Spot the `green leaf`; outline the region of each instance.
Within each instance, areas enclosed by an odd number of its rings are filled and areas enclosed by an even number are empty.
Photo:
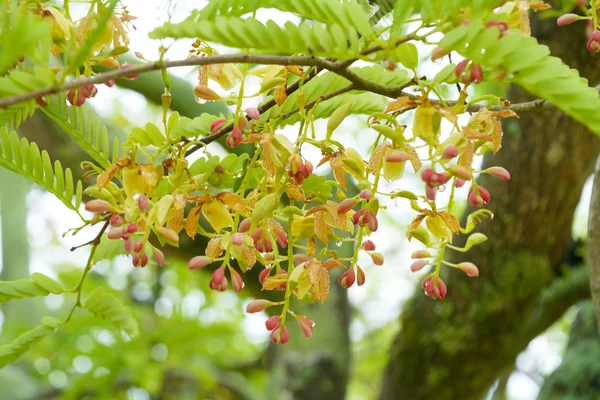
[[[28,179],[53,194],[69,208],[79,214],[78,210],[81,194],[78,195],[78,200],[75,204],[72,196],[73,190],[72,174],[62,170],[60,163],[56,164],[54,169],[47,152],[46,151],[40,152],[35,143],[30,143],[24,138],[19,139],[15,132],[10,133],[4,128],[0,128],[0,166],[18,174]],[[77,183],[79,188],[80,182]]]
[[[326,177],[314,174],[310,174],[308,178],[304,180],[301,186],[307,196],[321,196],[327,198],[332,196],[333,182],[328,181]]]
[[[171,137],[180,137],[182,136],[187,138],[194,137],[205,136],[211,134],[210,127],[214,121],[221,118],[211,114],[205,113],[193,119],[185,117],[181,117],[178,124],[171,130]]]
[[[96,316],[110,321],[116,328],[125,332],[132,337],[138,336],[139,331],[138,324],[132,315],[130,309],[124,306],[120,300],[112,294],[106,292],[101,286],[93,290],[86,300],[83,306]]]
[[[41,287],[47,291],[54,294],[61,294],[64,290],[60,283],[49,277],[40,273],[35,272],[31,276],[32,281],[37,285]]]
[[[11,363],[17,359],[43,338],[49,334],[54,332],[56,326],[48,326],[55,324],[53,323],[40,325],[18,336],[12,343],[0,346],[0,368],[1,368]],[[47,319],[42,320],[47,323],[52,322]]]
[[[14,299],[18,299],[26,297],[47,296],[49,293],[58,294],[65,292],[62,286],[51,278],[39,273],[33,273],[30,280],[23,279],[12,281],[0,281],[0,303],[7,302]]]
[[[397,47],[394,53],[395,59],[399,62],[405,67],[412,70],[418,66],[419,59],[418,58],[418,51],[416,46],[412,43],[403,43]]]
[[[123,241],[119,240],[109,240],[105,233],[102,237],[100,242],[96,249],[94,256],[94,264],[103,260],[111,260],[120,255],[125,254]]]

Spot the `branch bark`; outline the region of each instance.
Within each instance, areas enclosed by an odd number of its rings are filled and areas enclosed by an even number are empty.
[[[597,322],[600,321],[600,158],[595,169],[592,193],[590,202],[588,226],[588,258],[590,266],[590,275],[591,293],[595,308]]]

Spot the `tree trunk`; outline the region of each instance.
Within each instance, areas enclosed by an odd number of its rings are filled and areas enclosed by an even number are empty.
[[[600,356],[600,336],[597,329],[597,321],[593,303],[588,301],[583,303],[572,326],[568,344],[561,365],[546,379],[537,400],[561,400],[565,399],[588,400],[595,400],[600,398],[600,364],[598,360]]]
[[[587,245],[588,253],[588,261],[590,266],[591,288],[591,294],[595,306],[596,320],[600,322],[600,157],[596,167],[593,183],[593,187],[590,202],[588,226],[588,241]]]
[[[506,166],[513,174],[509,183],[482,175],[480,182],[493,195],[489,207],[496,217],[493,221],[485,221],[477,229],[489,236],[489,242],[475,248],[466,254],[452,255],[452,261],[471,261],[480,267],[480,278],[472,279],[457,271],[447,271],[448,295],[443,301],[434,301],[424,296],[421,290],[407,303],[400,318],[401,331],[392,345],[389,363],[385,371],[380,399],[481,399],[500,374],[513,365],[516,357],[536,335],[542,332],[574,302],[585,295],[580,272],[577,285],[570,282],[572,276],[560,279],[559,266],[572,246],[571,227],[575,208],[579,200],[584,183],[591,172],[600,147],[600,142],[582,126],[559,111],[521,115],[520,120],[510,119],[504,125],[504,148],[497,154],[484,157],[484,168],[494,165]],[[595,57],[586,51],[582,25],[557,28],[555,20],[533,21],[533,34],[550,47],[552,52],[593,82],[598,83],[599,73],[594,63]],[[509,92],[512,102],[531,100],[530,96],[516,87]]]

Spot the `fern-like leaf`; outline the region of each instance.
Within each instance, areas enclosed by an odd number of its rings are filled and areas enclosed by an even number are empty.
[[[42,324],[20,335],[12,342],[6,345],[0,346],[0,368],[1,368],[13,362],[30,349],[34,344],[38,342],[46,336],[54,332],[57,327],[60,323],[57,319],[50,317],[44,317],[42,320]]]
[[[53,194],[70,209],[77,212],[81,203],[82,195],[82,183],[78,180],[75,187],[72,173],[69,168],[63,169],[61,164],[58,160],[52,163],[48,154],[45,150],[41,152],[35,143],[30,143],[24,138],[19,139],[18,135],[14,132],[9,133],[6,128],[0,128],[0,166],[25,177]]]
[[[137,321],[133,317],[129,308],[124,306],[120,300],[112,294],[106,292],[102,287],[98,287],[89,295],[83,307],[87,309],[94,314],[99,317],[109,320],[117,329],[122,330],[132,337],[137,336],[139,332]]]
[[[102,168],[107,168],[118,159],[119,141],[117,137],[113,138],[112,153],[107,127],[103,125],[98,117],[94,115],[93,110],[89,108],[68,106],[63,95],[56,95],[46,107],[41,108],[44,112],[47,115],[59,125],[79,146],[83,150]]]
[[[190,20],[186,20],[180,23],[168,23],[152,31],[149,36],[154,39],[173,38],[195,38],[209,42],[219,43],[232,48],[248,48],[261,50],[267,52],[283,54],[304,53],[333,57],[359,56],[358,47],[358,31],[352,27],[335,24],[327,26],[320,23],[309,24],[303,23],[296,25],[288,21],[282,28],[270,20],[265,24],[252,17],[245,19],[237,17],[219,16],[212,20],[202,20],[197,22]]]
[[[439,45],[445,48],[456,51],[465,57],[493,71],[505,71],[512,81],[518,84],[531,93],[541,98],[552,101],[564,112],[587,126],[597,134],[600,134],[600,115],[597,111],[600,107],[600,96],[597,91],[589,86],[586,80],[580,77],[577,70],[571,69],[558,58],[550,56],[549,47],[539,44],[535,38],[527,36],[515,29],[508,35],[500,37],[499,32],[496,28],[484,28],[483,23],[479,21],[473,21],[467,26],[462,26],[447,33]]]
[[[64,290],[60,284],[51,278],[39,273],[34,273],[29,281],[25,279],[12,281],[0,281],[0,303],[10,302],[9,301],[27,297],[46,296],[51,293],[56,294],[61,294]]]
[[[28,72],[20,70],[13,70],[7,75],[0,78],[0,98],[13,96],[30,92],[35,90],[53,85],[55,82],[55,77],[49,70],[36,66],[32,72]],[[0,109],[0,126],[7,126],[11,130],[33,114],[36,108],[36,104],[35,100],[28,100]]]

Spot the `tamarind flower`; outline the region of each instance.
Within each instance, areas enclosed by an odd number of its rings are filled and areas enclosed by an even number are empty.
[[[284,344],[288,342],[289,338],[289,333],[287,328],[284,324],[283,326],[279,326],[274,329],[271,334],[271,340],[275,343],[280,344]]]
[[[312,335],[313,328],[315,324],[314,322],[303,316],[301,316],[295,315],[296,320],[305,337],[308,338]]]
[[[424,290],[425,294],[433,299],[442,299],[446,296],[447,292],[447,288],[445,284],[441,278],[434,278],[431,273],[425,277],[422,282],[421,286]]]
[[[296,185],[301,185],[304,180],[313,172],[313,166],[311,162],[307,160],[303,160],[299,154],[293,154],[288,160],[289,167],[288,174],[293,180]]]
[[[469,205],[474,206],[478,206],[480,207],[488,203],[491,199],[490,193],[486,189],[481,186],[476,187],[478,188],[472,188],[468,195],[468,201]]]
[[[271,331],[275,329],[279,324],[280,320],[280,316],[276,315],[278,316],[273,316],[268,319],[267,320],[265,323],[267,330]]]
[[[227,146],[233,148],[237,147],[242,143],[243,139],[243,135],[241,130],[239,126],[234,126],[231,133],[227,136],[226,142]]]
[[[212,262],[212,259],[206,256],[196,256],[189,260],[188,264],[188,268],[191,270],[195,270],[200,269]]]
[[[342,274],[338,279],[338,283],[341,287],[347,288],[351,287],[354,283],[356,279],[356,277],[355,272],[353,268],[350,268]]]
[[[568,25],[580,19],[581,18],[577,15],[572,13],[568,13],[561,15],[557,20],[557,25],[559,26],[563,26]]]
[[[591,52],[598,52],[600,49],[600,30],[595,30],[591,35],[586,45],[587,49]]]
[[[251,314],[263,311],[268,308],[274,305],[276,305],[277,304],[273,302],[265,299],[257,299],[248,303],[246,310],[247,313]]]
[[[213,272],[212,277],[209,283],[210,289],[223,292],[227,290],[228,284],[227,278],[225,276],[225,267],[223,266]]]
[[[220,119],[218,119],[213,122],[210,127],[210,130],[213,134],[219,132],[225,125],[227,121],[226,119],[222,118]]]
[[[370,251],[374,251],[376,248],[376,246],[374,242],[370,240],[367,240],[363,242],[361,246],[363,250]]]
[[[369,229],[372,233],[373,232],[377,231],[378,227],[378,221],[376,216],[373,211],[369,210],[365,208],[362,208],[354,214],[352,218],[354,224],[362,227],[367,225]]]

